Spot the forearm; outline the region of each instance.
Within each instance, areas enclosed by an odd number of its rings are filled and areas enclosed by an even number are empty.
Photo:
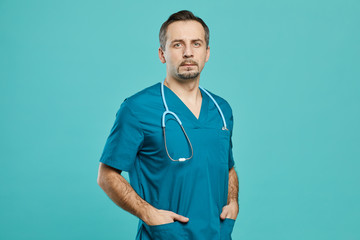
[[[234,167],[229,170],[229,174],[228,191],[228,198],[227,203],[234,202],[238,204],[238,197],[239,187],[238,178],[235,170]]]
[[[99,172],[98,183],[99,185],[109,197],[113,202],[123,209],[136,216],[146,222],[150,217],[156,210],[153,206],[148,203],[138,195],[135,191],[123,176],[114,170],[107,166],[102,166]]]
[[[238,195],[238,180],[237,175],[234,168],[233,168],[229,170],[229,177],[228,190],[228,194],[227,205],[224,206],[220,215],[220,218],[223,219],[229,218],[235,220],[236,219],[239,212]]]

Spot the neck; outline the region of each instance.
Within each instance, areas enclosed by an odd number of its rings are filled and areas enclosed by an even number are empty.
[[[194,104],[198,101],[202,99],[201,92],[199,88],[199,78],[192,80],[181,81],[167,77],[166,78],[164,84],[166,86],[172,90],[179,98],[185,102],[194,103]]]

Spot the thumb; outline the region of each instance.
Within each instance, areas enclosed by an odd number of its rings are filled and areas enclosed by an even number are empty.
[[[183,216],[178,214],[174,213],[174,220],[176,220],[182,222],[188,222],[189,220],[189,218]]]
[[[225,219],[227,214],[226,215],[226,210],[223,210],[220,216],[220,217],[223,221]]]

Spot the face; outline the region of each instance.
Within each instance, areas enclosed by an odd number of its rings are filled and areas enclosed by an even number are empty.
[[[199,22],[190,20],[192,21],[178,21],[170,24],[167,29],[167,38],[164,52],[160,47],[159,50],[159,57],[162,63],[166,63],[167,75],[180,81],[192,80],[198,78],[205,64],[208,60],[210,52],[210,47],[206,48],[205,35],[205,31],[203,27]]]

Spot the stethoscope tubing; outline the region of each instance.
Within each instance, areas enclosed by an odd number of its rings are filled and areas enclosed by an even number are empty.
[[[161,125],[162,127],[166,152],[170,160],[175,161],[183,161],[190,160],[193,156],[193,148],[190,140],[184,128],[180,119],[177,115],[177,114],[169,110],[165,97],[164,90],[164,84],[165,80],[161,82],[161,93],[162,99],[165,109],[164,113],[162,115],[162,121]],[[167,148],[166,139],[166,132],[165,127],[166,129],[165,119],[167,114],[173,115],[180,126],[184,134],[191,149],[191,156],[186,158],[185,157],[181,157],[177,160],[173,159],[170,155]],[[199,88],[205,92],[210,98],[214,103],[218,110],[221,116],[223,123],[222,131],[223,130],[228,130],[227,127],[226,123],[225,118],[220,107],[216,101],[207,90],[206,90],[199,85]]]

